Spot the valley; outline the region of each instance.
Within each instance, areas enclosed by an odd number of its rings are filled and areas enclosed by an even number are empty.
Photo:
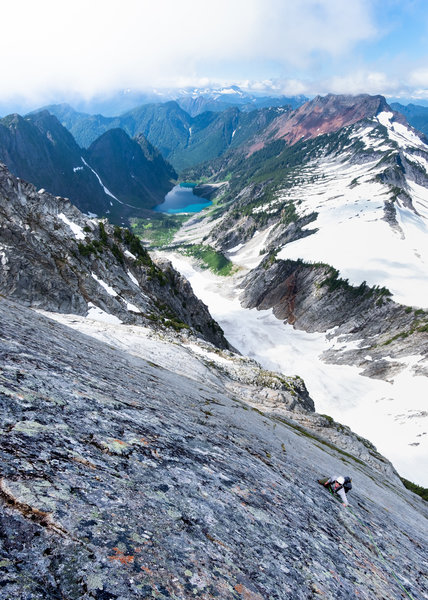
[[[244,355],[253,358],[265,368],[280,373],[302,377],[315,404],[316,412],[328,415],[373,443],[379,451],[391,461],[401,475],[426,487],[428,483],[427,475],[420,467],[428,462],[428,454],[425,392],[427,381],[426,373],[416,374],[416,369],[427,365],[425,356],[417,354],[393,359],[386,350],[382,357],[377,356],[376,361],[384,363],[382,368],[394,367],[394,372],[370,377],[367,365],[373,364],[372,349],[361,339],[355,341],[332,328],[324,333],[318,332],[308,333],[283,322],[274,315],[270,309],[243,308],[240,299],[243,275],[227,280],[204,269],[180,254],[163,254],[190,283],[197,296],[204,302],[232,345]],[[360,348],[364,359],[355,358],[352,351]]]
[[[253,100],[234,89],[144,105],[116,117],[83,114],[61,105],[23,117],[12,115],[0,120],[0,214],[0,385],[2,470],[0,484],[0,600],[120,600],[128,598],[256,600],[294,598],[422,598],[427,589],[424,573],[428,448],[426,393],[428,378],[428,144],[381,96],[318,96],[310,100],[297,97],[281,105],[261,96]],[[346,509],[316,483],[319,476],[343,472],[352,476],[351,508]]]

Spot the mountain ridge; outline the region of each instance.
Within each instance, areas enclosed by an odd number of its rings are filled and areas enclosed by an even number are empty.
[[[205,111],[192,116],[182,109],[177,101],[172,100],[162,103],[141,105],[117,117],[103,117],[99,115],[85,115],[61,105],[48,106],[47,109],[57,116],[76,138],[81,146],[88,147],[98,137],[110,129],[120,127],[132,138],[142,133],[162,154],[179,171],[206,160],[214,158],[222,154],[230,147],[234,147],[244,140],[256,130],[272,120],[280,109],[270,107],[249,112],[241,112],[238,107],[228,106],[221,112]]]
[[[158,151],[141,135],[133,141],[120,127],[107,131],[95,140],[87,150],[87,159],[97,172],[110,190],[118,197],[126,198],[126,202],[137,208],[150,208],[158,204],[171,189],[171,181],[176,179],[177,175],[172,166],[166,163]]]
[[[373,117],[387,109],[388,105],[383,96],[372,96],[365,94],[354,96],[328,94],[324,96],[317,96],[289,114],[280,116],[272,122],[270,126],[259,140],[249,148],[249,155],[265,146],[267,140],[284,139],[289,146],[303,139],[310,139],[326,133],[332,133],[346,126],[351,125],[363,119]],[[395,115],[398,121],[402,120],[401,115]]]

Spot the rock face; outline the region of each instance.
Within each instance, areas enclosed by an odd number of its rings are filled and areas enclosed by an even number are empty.
[[[219,327],[210,316],[206,306],[195,297],[188,282],[166,264],[163,270],[154,263],[137,238],[129,231],[84,217],[68,200],[54,197],[44,192],[37,192],[34,186],[14,178],[4,166],[0,166],[0,292],[28,305],[64,313],[87,314],[94,311],[117,321],[192,329],[196,333],[224,348],[228,345]]]
[[[141,135],[138,141],[131,140],[123,130],[115,130],[106,134],[94,143],[88,151],[82,150],[67,129],[47,110],[23,118],[18,115],[11,115],[0,120],[0,160],[6,164],[13,174],[33,183],[39,188],[44,188],[51,193],[70,198],[80,210],[108,217],[112,222],[121,223],[128,217],[145,215],[144,209],[149,209],[163,201],[165,195],[172,187],[176,174],[173,169]]]
[[[0,543],[1,599],[71,600],[143,598],[262,599],[352,598],[356,597],[402,599],[406,593],[421,599],[427,591],[423,570],[426,549],[423,534],[427,513],[426,503],[402,487],[394,478],[387,478],[329,444],[314,440],[304,429],[254,410],[208,384],[198,383],[66,328],[0,297],[1,370],[0,375],[1,422]],[[317,484],[316,477],[344,470],[353,475],[352,509],[345,509]]]

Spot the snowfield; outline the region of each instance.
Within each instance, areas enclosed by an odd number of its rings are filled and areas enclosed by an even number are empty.
[[[369,378],[361,375],[358,367],[327,364],[322,361],[321,354],[328,349],[341,344],[345,351],[346,347],[331,331],[324,334],[300,331],[274,317],[271,310],[263,311],[242,308],[238,299],[239,290],[232,278],[223,278],[198,268],[188,259],[180,255],[169,253],[165,256],[190,282],[195,293],[208,307],[212,315],[222,327],[229,342],[244,355],[254,359],[266,368],[289,376],[298,375],[303,378],[314,402],[317,412],[330,415],[337,421],[349,426],[354,431],[374,443],[378,450],[390,460],[401,475],[422,485],[428,486],[428,417],[426,400],[427,378],[415,376],[412,369],[421,357],[410,357],[402,372],[389,382]]]

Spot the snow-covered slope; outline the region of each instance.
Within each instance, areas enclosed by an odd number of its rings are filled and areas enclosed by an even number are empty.
[[[312,261],[322,261],[332,265],[355,286],[365,280],[370,285],[385,286],[391,290],[395,299],[404,304],[428,307],[428,188],[406,177],[406,189],[408,196],[394,198],[395,222],[388,221],[385,214],[385,204],[390,202],[396,190],[376,178],[385,171],[385,163],[381,164],[380,153],[390,153],[390,159],[403,153],[406,160],[417,163],[424,172],[428,166],[428,147],[410,130],[399,123],[391,124],[386,113],[381,113],[378,118],[381,123],[388,123],[388,140],[379,135],[374,122],[372,126],[359,125],[350,136],[351,140],[359,139],[373,151],[372,159],[362,164],[356,164],[350,160],[352,149],[346,149],[337,156],[324,157],[307,165],[303,172],[309,176],[304,183],[279,193],[278,202],[286,200],[300,201],[297,210],[300,215],[318,212],[317,219],[306,227],[311,229],[318,228],[316,233],[288,244],[278,253],[278,258],[302,259]],[[395,148],[394,142],[401,145],[399,149]]]

